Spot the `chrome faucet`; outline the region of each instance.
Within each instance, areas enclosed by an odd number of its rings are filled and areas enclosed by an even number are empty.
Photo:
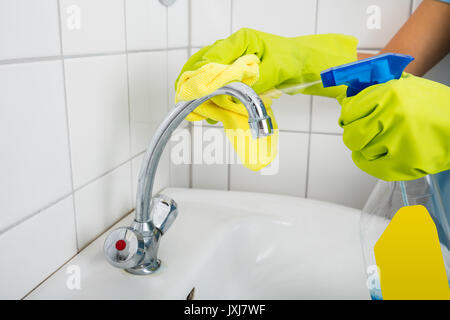
[[[158,128],[147,150],[139,175],[136,199],[135,219],[130,227],[121,227],[114,230],[107,237],[104,244],[104,253],[108,262],[113,266],[124,269],[133,274],[144,275],[153,273],[159,268],[160,262],[157,258],[157,253],[161,236],[168,230],[178,214],[177,205],[174,200],[164,195],[159,194],[152,198],[152,192],[157,166],[165,146],[174,130],[178,127],[188,114],[201,104],[218,95],[229,95],[235,97],[243,103],[248,113],[248,122],[253,138],[268,136],[274,132],[271,120],[260,97],[248,86],[238,81],[227,85],[204,97],[190,101],[179,102]]]

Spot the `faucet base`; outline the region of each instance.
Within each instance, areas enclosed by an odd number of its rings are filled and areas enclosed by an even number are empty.
[[[133,268],[130,268],[124,270],[127,272],[136,275],[148,275],[153,273],[157,271],[161,265],[161,261],[158,259],[152,262],[139,265]]]

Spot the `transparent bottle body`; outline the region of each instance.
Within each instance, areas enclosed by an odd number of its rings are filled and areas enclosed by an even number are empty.
[[[442,193],[434,175],[429,175],[423,178],[415,180],[399,182],[388,182],[380,180],[376,185],[362,211],[360,223],[360,232],[362,248],[366,266],[367,278],[367,286],[370,292],[372,299],[377,300],[382,299],[379,277],[379,272],[376,264],[374,252],[374,246],[397,211],[402,207],[406,205],[422,205],[426,207],[436,225],[447,274],[447,279],[450,280],[450,256],[449,252],[450,234],[448,219],[442,199]]]

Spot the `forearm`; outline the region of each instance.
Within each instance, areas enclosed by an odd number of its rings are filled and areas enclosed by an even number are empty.
[[[449,53],[450,49],[450,5],[434,0],[424,0],[409,19],[380,52],[381,53],[390,52],[406,54],[413,56],[416,59],[407,67],[405,71],[420,76],[424,74]],[[357,59],[363,59],[372,55],[359,53]]]

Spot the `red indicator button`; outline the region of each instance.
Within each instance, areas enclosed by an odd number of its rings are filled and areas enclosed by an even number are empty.
[[[122,240],[118,240],[115,245],[116,249],[119,251],[121,251],[125,249],[126,247],[126,241]]]

